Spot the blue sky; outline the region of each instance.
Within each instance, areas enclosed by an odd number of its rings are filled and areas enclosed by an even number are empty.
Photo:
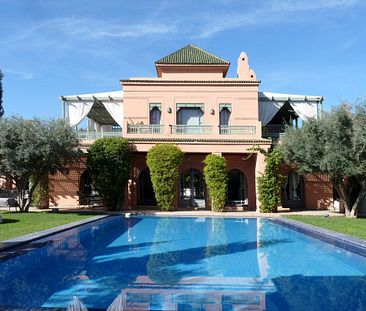
[[[366,98],[366,2],[361,0],[273,0],[269,1],[259,0],[171,0],[167,1],[151,0],[87,0],[0,0],[0,68],[4,74],[4,105],[6,115],[18,114],[28,118],[34,116],[52,118],[61,116],[61,103],[58,97],[65,95],[107,91],[120,89],[119,80],[131,77],[156,77],[154,61],[190,43],[195,44],[231,62],[231,68],[227,76],[236,76],[236,61],[242,49],[248,54],[250,65],[262,82],[260,89],[266,91],[325,96],[325,110],[344,100],[353,101]]]

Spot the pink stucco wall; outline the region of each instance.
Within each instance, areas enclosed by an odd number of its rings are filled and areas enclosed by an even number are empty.
[[[157,78],[133,78],[121,81],[124,93],[123,107],[124,111],[124,123],[122,135],[134,145],[133,167],[123,208],[133,208],[137,206],[137,181],[139,173],[146,167],[146,153],[157,143],[174,143],[186,154],[180,171],[190,168],[194,168],[202,172],[203,166],[202,161],[207,154],[214,153],[223,154],[228,161],[229,170],[235,167],[244,173],[248,182],[248,209],[254,210],[258,209],[257,180],[263,171],[265,166],[264,156],[260,153],[255,152],[249,159],[244,159],[244,155],[252,152],[253,146],[258,146],[266,150],[270,148],[272,142],[262,139],[261,121],[259,121],[258,100],[258,89],[260,82],[256,80],[255,73],[249,66],[246,54],[242,52],[238,60],[238,78],[226,78],[226,73],[230,64],[218,65],[171,65],[163,64],[157,65]],[[70,206],[77,205],[79,184],[79,179],[86,166],[82,162],[70,169],[70,173],[67,177],[60,174],[50,177],[51,206]],[[203,104],[203,125],[212,126],[212,132],[208,134],[175,134],[171,133],[171,127],[177,124],[177,104]],[[332,190],[330,182],[323,176],[305,176],[306,208],[329,208],[332,203]],[[128,125],[149,125],[149,103],[159,103],[161,107],[161,119],[162,131],[158,133],[131,134],[128,130]],[[219,129],[219,120],[220,104],[231,104],[230,126],[255,127],[255,133],[221,135]],[[178,206],[177,198],[174,207]]]
[[[219,104],[231,103],[232,109],[230,125],[237,126],[255,126],[256,130],[255,134],[230,135],[231,138],[254,139],[260,139],[262,134],[258,113],[258,84],[254,85],[250,84],[246,85],[236,84],[221,85],[216,83],[200,85],[199,83],[186,84],[174,83],[158,83],[154,84],[148,83],[134,84],[132,79],[131,82],[127,82],[123,83],[124,93],[124,122],[123,136],[127,138],[151,137],[188,138],[202,138],[206,137],[215,138],[227,138],[228,135],[219,135]],[[179,134],[171,134],[170,125],[176,125],[177,107],[178,103],[204,104],[204,125],[208,125],[213,126],[211,135],[201,134],[189,134],[185,135]],[[149,103],[161,103],[162,107],[161,125],[164,125],[162,134],[130,134],[127,132],[128,124],[149,124]]]

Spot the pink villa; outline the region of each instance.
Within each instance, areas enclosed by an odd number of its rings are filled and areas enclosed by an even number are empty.
[[[287,125],[297,126],[298,120],[320,116],[323,97],[317,96],[284,94],[264,92],[259,91],[260,82],[257,78],[255,72],[250,68],[247,55],[242,51],[237,61],[237,77],[233,78],[225,77],[231,63],[194,45],[189,45],[162,58],[155,62],[157,77],[124,79],[120,81],[122,90],[110,92],[68,96],[63,96],[63,118],[77,130],[85,152],[95,139],[102,137],[125,137],[134,147],[133,166],[123,205],[124,209],[146,208],[156,205],[148,168],[146,164],[146,155],[150,148],[156,144],[172,143],[178,146],[185,154],[180,170],[180,175],[174,207],[176,209],[205,208],[207,204],[207,192],[203,175],[203,159],[211,153],[224,155],[228,163],[228,186],[227,207],[231,209],[257,210],[259,206],[257,198],[257,180],[265,166],[264,157],[261,153],[250,151],[255,145],[267,150],[276,142]],[[326,176],[316,175],[302,176],[289,168],[283,168],[287,177],[283,185],[282,206],[294,209],[333,209],[333,188]],[[70,207],[80,204],[91,204],[90,200],[95,192],[83,160],[78,165],[72,168],[68,176],[58,175],[50,177],[50,207]],[[80,131],[80,122],[87,123],[86,129]]]

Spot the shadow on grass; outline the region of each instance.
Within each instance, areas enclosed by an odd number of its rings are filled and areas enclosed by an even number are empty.
[[[4,218],[2,222],[2,224],[13,223],[19,222],[19,220],[15,219],[8,219]]]

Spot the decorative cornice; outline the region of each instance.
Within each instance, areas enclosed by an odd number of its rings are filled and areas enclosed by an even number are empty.
[[[224,79],[220,80],[181,80],[153,79],[122,79],[119,81],[123,84],[197,84],[246,84],[259,85],[261,82],[261,80],[228,80]]]
[[[165,142],[188,143],[225,143],[244,144],[263,143],[267,144],[271,144],[273,140],[267,139],[226,139],[204,138],[150,138],[152,137],[132,138],[128,137],[127,140],[132,143],[135,142],[149,143],[154,142]]]
[[[274,142],[270,139],[226,139],[204,138],[161,138],[141,137],[137,138],[125,137],[131,144],[138,143],[147,144],[156,143],[154,144],[161,143],[165,143],[188,144],[224,144],[247,145],[260,144],[264,144],[268,145]],[[88,147],[95,141],[81,141],[82,148]]]

